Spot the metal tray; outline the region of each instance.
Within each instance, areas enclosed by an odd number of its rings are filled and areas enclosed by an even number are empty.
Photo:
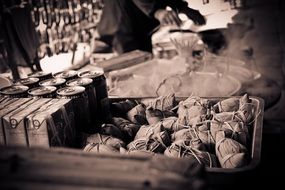
[[[243,181],[244,182],[249,181],[256,171],[256,169],[260,162],[261,158],[262,131],[263,126],[264,106],[264,100],[258,97],[250,96],[255,108],[255,119],[252,125],[251,138],[251,147],[250,154],[251,158],[250,162],[247,166],[239,168],[232,169],[218,168],[210,168],[206,167],[206,176],[209,184],[213,186],[218,185],[219,187],[222,185],[228,185],[237,184]],[[136,100],[145,103],[150,100],[157,97],[133,98],[116,98],[112,97],[114,98],[110,98],[110,103],[128,99],[131,100]],[[225,99],[230,97],[201,97],[211,100],[220,100]],[[181,101],[186,99],[186,97],[176,97],[176,101]],[[240,95],[235,97],[241,97]]]

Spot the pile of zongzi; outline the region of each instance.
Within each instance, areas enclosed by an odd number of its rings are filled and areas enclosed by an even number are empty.
[[[255,107],[251,100],[247,94],[241,97],[232,97],[225,99],[207,99],[194,96],[189,97],[183,101],[177,102],[173,93],[167,96],[162,96],[145,102],[141,101],[128,100],[111,103],[111,110],[114,117],[101,127],[101,131],[88,137],[86,146],[83,151],[92,152],[115,152],[132,155],[136,154],[143,155],[150,155],[163,154],[170,157],[194,157],[200,163],[208,167],[236,168],[245,166],[249,163],[251,138],[250,133],[255,112]]]

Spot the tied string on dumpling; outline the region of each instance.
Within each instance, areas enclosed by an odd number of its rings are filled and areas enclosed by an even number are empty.
[[[224,110],[221,102],[223,101],[219,101],[218,104],[219,112],[224,112]]]
[[[151,107],[155,109],[160,109],[158,110],[164,111],[167,106],[166,106],[167,104],[170,108],[170,105],[172,105],[172,97],[175,95],[172,93],[170,93],[166,96],[161,96],[156,99],[152,102],[150,103],[149,107]],[[160,108],[159,106],[160,104]]]
[[[170,117],[169,115],[173,113],[170,111],[163,111],[159,109],[151,107],[152,106],[148,106],[146,109],[146,118],[147,120],[153,118],[159,118],[159,121],[161,121],[165,118]],[[149,124],[153,124],[149,121],[148,122]],[[173,114],[174,116],[174,113]]]
[[[142,114],[142,111],[138,109],[137,105],[136,107],[134,107],[136,111],[138,114],[135,115]]]
[[[94,150],[92,149],[96,147],[98,153],[99,151],[99,146],[97,146],[101,143],[97,143],[91,142],[93,143],[88,144],[88,147],[85,147],[84,151],[89,152],[91,152],[91,150]]]
[[[241,121],[224,121],[226,122],[221,122],[215,130],[211,130],[211,131],[217,139],[216,134],[220,131],[224,131],[229,139],[232,139],[244,145],[246,145],[248,140],[249,140],[248,131],[247,126]]]
[[[244,115],[241,111],[236,111],[238,112],[234,112],[233,116],[235,117],[231,120],[233,120],[235,119],[241,122],[245,123],[246,119]]]
[[[184,129],[188,129],[191,127],[188,125],[184,125],[179,122],[178,118],[174,117],[176,118],[167,117],[169,118],[166,118],[160,122],[162,124],[163,128],[170,132],[170,133],[174,133]]]
[[[172,141],[174,142],[178,140],[190,140],[194,138],[194,139],[196,138],[197,140],[196,134],[194,135],[192,134],[196,132],[192,131],[194,130],[190,128],[188,129],[183,129],[175,132],[171,135],[172,137]]]
[[[155,146],[154,146],[149,150],[148,145],[149,145],[156,141],[153,139],[148,138],[144,139],[138,139],[134,141],[131,143],[129,148],[128,149],[129,151],[140,150],[147,150],[152,151],[152,152],[157,149],[160,145],[159,143],[156,143]]]
[[[149,138],[151,136],[154,134],[154,129],[152,127],[148,127],[146,131],[145,132],[145,136]]]
[[[95,146],[97,150],[98,153],[99,151],[99,145],[106,145],[107,141],[111,138],[111,136],[107,136],[103,141],[103,139],[102,135],[98,133],[98,135],[100,142],[95,142],[89,143],[89,146],[84,149],[86,152],[90,152]]]
[[[215,112],[214,112],[212,107],[208,108],[205,109],[207,110],[206,113],[205,119],[208,120],[212,120],[214,116]]]
[[[136,103],[136,105],[142,104],[137,100],[136,99],[132,100]]]
[[[216,144],[216,153],[220,162],[221,166],[227,168],[233,168],[240,167],[245,165],[247,161],[246,162],[245,156],[247,156],[247,151],[246,147],[237,141],[227,137],[225,132],[224,131],[220,131],[219,135],[220,137],[218,138],[220,138]],[[240,157],[242,153],[243,154],[242,158],[239,158],[238,160],[234,160],[236,159],[236,156]]]
[[[183,125],[179,123],[175,122],[175,126],[174,124],[175,128],[174,127],[175,130],[173,131],[177,131],[180,130],[180,127],[187,129],[188,129],[191,127],[187,125]]]
[[[162,139],[160,134],[162,134],[160,133],[165,131],[162,130],[162,131],[156,134],[154,133],[154,131],[153,127],[148,127],[146,131],[145,132],[145,137],[147,137],[149,141],[151,138],[152,140],[157,141],[165,148],[167,147],[164,142],[163,139]],[[154,134],[156,135],[154,136],[153,136]]]
[[[188,101],[187,100],[194,98],[198,99],[196,98],[198,97],[194,96],[194,95],[193,91],[188,98],[183,101],[179,102],[181,103],[178,103],[185,107],[188,107],[189,105]]]
[[[179,107],[179,106],[183,106],[185,109],[189,107],[189,105],[192,105],[186,101],[189,99],[192,99],[192,97],[195,98],[195,103],[194,101],[193,106],[200,106],[207,109],[207,107],[204,107],[206,106],[202,104],[200,100],[201,100],[200,97],[194,96],[193,93],[194,92],[192,92],[189,97],[185,100],[184,101],[180,101],[179,104],[172,108],[171,111],[173,111]]]
[[[178,152],[178,156],[179,158],[183,157],[187,157],[187,155],[191,155],[195,157],[195,159],[200,163],[198,164],[203,164],[203,163],[200,159],[198,155],[198,154],[202,154],[203,152],[190,146],[187,146],[184,141],[182,145],[182,146],[175,144],[171,145],[170,149],[173,149]],[[209,159],[209,167],[213,167],[213,162],[211,156],[208,152],[205,152],[207,155]]]
[[[223,166],[226,162],[227,161],[231,158],[237,154],[238,153],[233,153],[229,154],[226,154],[228,155],[224,156],[220,162],[221,166]],[[216,149],[218,150],[221,144],[222,143],[227,140],[227,138],[223,138],[219,140],[216,144]]]
[[[193,124],[192,125],[193,129],[194,128],[199,125],[200,127],[201,125],[202,124],[213,121],[212,118],[213,120],[214,116],[212,113],[208,113],[208,110],[207,113],[205,117],[205,118],[204,122],[201,118],[202,121],[197,122],[199,121],[198,120],[194,120]]]
[[[193,96],[193,93],[192,93],[189,98],[194,100],[193,106],[200,106],[206,108],[208,108],[204,106],[201,101],[201,98],[196,96]],[[188,106],[187,103],[189,102],[185,101],[183,103],[184,106]]]
[[[155,140],[157,140],[166,150],[167,147],[164,142],[160,134],[160,133],[155,136],[156,137]]]
[[[194,125],[198,122],[197,117],[199,117],[199,122],[206,119],[207,120],[211,120],[213,117],[212,113],[211,108],[207,108],[204,104],[198,101],[198,105],[193,105],[193,102],[187,102],[187,100],[184,101],[182,101],[179,103],[178,114],[179,121],[187,125],[192,125],[193,127],[193,119],[197,118],[195,119]],[[205,117],[204,119],[202,118]],[[184,102],[186,101],[186,103]]]
[[[233,127],[230,123],[226,122],[223,123],[228,126],[228,130],[229,128],[232,132],[231,137],[229,138],[234,139],[234,137],[237,133],[238,134],[240,133],[235,129],[237,129],[237,125],[236,125]],[[240,123],[243,125],[244,125],[242,122]]]
[[[113,117],[113,121],[112,121],[114,125],[118,127],[122,132],[123,135],[127,141],[132,140],[136,134],[139,129],[140,128],[138,124],[135,124],[131,122],[130,121],[123,118],[119,118]]]
[[[239,99],[235,97],[231,97],[231,98],[224,99],[219,101],[214,105],[213,106],[213,107],[215,111],[220,113],[223,112],[233,111],[237,111],[239,107]]]
[[[200,133],[198,132],[206,132],[207,137],[207,141],[206,143],[210,145],[211,147],[211,145],[214,146],[215,139],[212,134],[210,130],[211,125],[210,127],[212,121],[208,120],[202,122],[198,125],[194,125],[196,126],[194,127],[193,128],[199,139],[201,139],[198,134]],[[202,125],[203,125],[206,124],[208,129],[209,130],[203,131],[201,131],[197,128]]]
[[[208,109],[210,105],[209,104],[208,100],[201,98],[198,96],[194,96],[193,93],[193,91],[190,96],[185,100],[182,102],[185,107],[189,108],[193,106],[198,106],[202,107],[206,109]],[[204,101],[206,102],[203,102]]]
[[[258,112],[252,121],[248,123],[250,125],[254,123],[257,119],[258,117],[261,113],[261,109],[260,108]]]
[[[127,113],[127,119],[131,122],[136,124],[140,124],[142,125],[147,123],[146,116],[146,112],[145,114],[146,109],[144,104],[139,104],[133,108],[129,111]]]
[[[183,107],[182,113],[179,114],[179,117],[181,114],[182,118],[182,122],[184,119],[185,123],[186,124],[188,125],[190,122],[189,118],[188,117],[189,113],[188,109],[184,108]]]
[[[133,141],[128,148],[129,151],[138,150],[147,150],[147,141],[144,139],[138,139],[134,141]]]
[[[224,122],[222,122],[215,120],[210,121],[212,122],[212,123],[217,125],[217,129],[218,130],[213,130],[216,129],[216,128],[213,127],[216,125],[211,125],[210,132],[211,130],[211,134],[214,138],[215,139],[216,139],[216,133],[222,129],[222,126]],[[213,141],[215,142],[217,140]]]
[[[105,146],[107,142],[111,137],[112,136],[107,136],[103,141],[103,139],[102,135],[98,133],[98,136],[100,140],[99,144],[104,144]]]
[[[207,133],[208,137],[208,143],[215,142],[215,140],[210,131],[210,125],[211,125],[210,121],[207,121],[206,123],[208,127]]]
[[[190,134],[191,140],[192,142],[192,139],[197,139],[198,138],[199,139],[198,133],[194,130],[190,129],[192,130],[188,130],[190,131],[186,134]]]
[[[240,119],[237,113],[238,112],[226,112],[227,114],[230,113],[231,114],[231,118],[227,120],[233,121],[235,118],[236,118],[241,121],[242,121],[241,118]],[[218,121],[216,122],[222,123],[226,121],[219,120],[221,119],[225,119],[221,117],[222,118],[218,119],[217,115],[218,117],[218,114],[216,113],[214,112],[212,113],[213,117],[213,121]],[[222,112],[220,113],[219,114],[220,114],[224,113]]]
[[[243,103],[240,107],[238,111],[239,114],[240,112],[240,117],[241,115],[243,121],[245,122],[249,122],[248,120],[252,118],[249,118],[253,116],[255,111],[254,108],[254,104],[252,103]],[[252,107],[249,107],[251,109],[246,109],[247,107],[244,107],[249,105]],[[249,110],[250,112],[250,113],[248,112]]]
[[[184,101],[180,101],[179,104],[172,108],[171,111],[172,111],[176,110],[180,105],[181,107],[181,103],[184,107],[186,105],[182,104],[184,103]],[[193,96],[193,92],[192,92],[189,97],[190,98]]]

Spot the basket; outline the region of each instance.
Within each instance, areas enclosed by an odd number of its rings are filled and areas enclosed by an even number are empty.
[[[244,167],[232,169],[218,168],[210,168],[206,167],[206,171],[208,183],[212,186],[216,186],[220,187],[222,185],[228,185],[237,184],[241,180],[251,180],[254,173],[261,160],[261,154],[262,132],[263,125],[264,107],[264,100],[258,97],[250,96],[255,108],[255,119],[252,125],[251,137],[250,156],[250,160],[249,164]],[[147,97],[143,98],[111,98],[109,103],[121,101],[126,99],[139,101],[143,103],[147,102],[156,97]],[[220,100],[225,99],[230,97],[201,97],[211,100]],[[175,97],[178,102],[186,99],[186,97]],[[240,97],[239,95],[234,97]]]

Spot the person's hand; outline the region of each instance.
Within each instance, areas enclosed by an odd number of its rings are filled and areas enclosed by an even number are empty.
[[[178,16],[177,13],[171,10],[168,10],[160,9],[155,12],[154,17],[159,21],[161,25],[173,25],[180,26],[182,22]]]
[[[182,13],[186,14],[186,16],[190,19],[196,24],[198,25],[202,25],[206,24],[206,20],[205,18],[198,10],[192,9],[188,7],[187,7],[181,11]]]

